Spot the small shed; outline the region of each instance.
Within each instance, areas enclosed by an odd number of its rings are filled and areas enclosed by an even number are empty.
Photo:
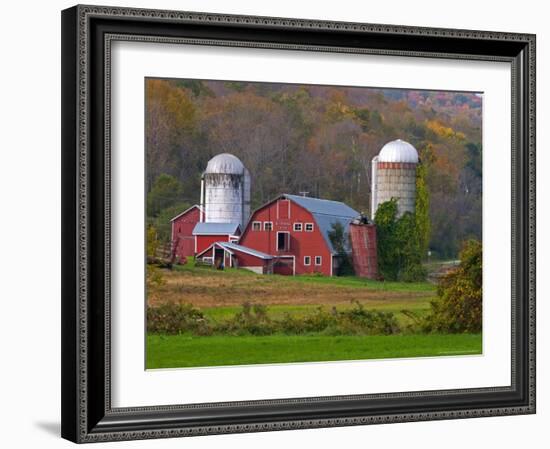
[[[192,232],[195,239],[195,244],[194,253],[197,254],[201,253],[215,242],[231,242],[238,241],[241,231],[240,225],[237,223],[225,223],[203,222],[198,222],[195,226]]]
[[[214,242],[207,248],[197,254],[196,258],[204,262],[209,263],[217,267],[231,267],[247,269],[260,274],[271,274],[273,271],[273,265],[274,257],[268,254],[231,242]]]

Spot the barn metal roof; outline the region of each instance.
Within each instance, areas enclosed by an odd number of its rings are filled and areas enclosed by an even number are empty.
[[[240,245],[230,242],[214,242],[208,247],[196,255],[196,257],[199,257],[211,250],[215,246],[219,247],[225,250],[231,254],[234,254],[234,251],[236,251],[251,255],[259,258],[268,260],[274,258],[274,256],[267,254],[251,248]]]
[[[340,223],[347,234],[349,226],[351,221],[362,214],[342,202],[288,194],[282,196],[291,200],[310,212],[313,216],[320,231],[323,236],[328,247],[333,254],[337,252],[333,246],[328,233],[332,231],[334,223]]]
[[[284,197],[290,199],[312,213],[354,218],[361,214],[359,213],[344,203],[336,201],[288,194],[284,194]]]
[[[239,251],[259,258],[266,259],[273,259],[273,256],[245,246],[240,245],[230,242],[216,242],[221,246],[230,250]]]
[[[235,235],[240,229],[240,225],[237,223],[226,223],[204,222],[200,222],[195,225],[193,230],[192,235]]]

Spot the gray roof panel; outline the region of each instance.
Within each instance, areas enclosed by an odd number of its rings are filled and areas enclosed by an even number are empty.
[[[333,246],[331,241],[329,235],[333,228],[334,223],[340,223],[344,230],[345,235],[347,236],[349,229],[349,223],[356,217],[341,217],[321,214],[317,214],[313,213],[316,222],[318,227],[326,242],[328,247],[333,254],[337,252]],[[347,238],[345,238],[345,242],[347,243]]]
[[[230,250],[238,251],[249,254],[264,259],[273,259],[274,256],[270,255],[248,247],[240,245],[230,242],[216,242],[221,246]]]
[[[193,230],[192,235],[234,235],[240,229],[240,225],[237,223],[224,223],[204,222],[200,222],[195,225]]]
[[[334,254],[336,253],[328,234],[332,231],[334,223],[340,223],[343,227],[347,235],[350,222],[355,218],[359,217],[361,214],[344,203],[336,201],[314,198],[288,194],[283,194],[284,197],[293,201],[311,213],[315,219],[318,227],[325,240],[330,251]]]
[[[290,199],[307,210],[312,213],[354,218],[361,214],[344,203],[336,201],[314,198],[288,194],[284,194],[283,197]]]

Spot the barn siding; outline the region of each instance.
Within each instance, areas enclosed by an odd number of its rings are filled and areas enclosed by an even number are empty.
[[[239,266],[263,266],[265,261],[267,260],[248,254],[232,249],[234,255],[238,262]]]
[[[227,242],[230,240],[229,235],[197,235],[196,237],[197,241],[196,246],[196,253],[200,253],[216,242]]]
[[[200,220],[200,210],[198,206],[194,206],[188,210],[188,211],[171,222],[171,233],[172,249],[174,256],[180,260],[184,260],[186,257],[194,255],[194,249],[195,241],[192,232],[195,226]]]
[[[264,259],[232,249],[234,256],[234,260],[236,259],[237,267],[250,269],[251,268],[256,268],[254,271],[258,273],[265,274],[269,271],[268,268],[272,260]]]
[[[288,214],[278,214],[278,206],[280,211],[284,208],[288,208],[288,200],[279,199],[266,205],[253,214],[244,232],[239,244],[275,256],[292,255],[296,256],[296,274],[301,274],[318,272],[328,276],[331,276],[332,255],[311,213],[290,200],[290,217],[284,218]],[[290,251],[277,251],[277,231],[290,232]],[[263,222],[273,222],[273,231],[263,231]],[[262,230],[254,231],[251,224],[255,221],[262,221]],[[314,223],[314,232],[305,232],[305,223]],[[303,223],[303,231],[294,231],[293,226],[295,222]],[[322,256],[322,266],[315,266],[315,256]],[[304,266],[304,256],[311,256],[311,265]]]

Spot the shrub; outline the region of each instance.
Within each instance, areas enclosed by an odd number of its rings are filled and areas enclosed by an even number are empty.
[[[216,334],[221,335],[271,335],[277,333],[292,335],[310,334],[321,333],[331,335],[388,335],[401,332],[396,318],[393,313],[367,310],[360,303],[356,302],[354,308],[338,311],[334,306],[330,311],[320,306],[312,313],[302,316],[293,316],[287,313],[279,320],[272,320],[268,315],[268,308],[264,305],[245,302],[239,312],[229,319],[218,322],[212,322],[207,319],[200,310],[189,304],[166,304],[149,308],[147,314],[147,328],[149,332],[169,334],[188,333],[201,336]]]
[[[338,313],[338,330],[340,334],[387,335],[398,333],[400,329],[397,319],[392,312],[388,312],[372,310],[366,310],[362,304],[355,302],[355,307]]]
[[[156,228],[152,225],[147,226],[147,258],[149,259],[155,258],[160,245]]]
[[[274,333],[274,327],[270,319],[267,315],[267,306],[260,304],[254,304],[246,301],[242,306],[242,310],[235,315],[232,319],[221,322],[216,327],[216,332],[221,333],[237,335],[247,334],[256,335],[268,335]]]
[[[212,327],[207,320],[201,311],[190,304],[169,303],[154,307],[147,308],[147,328],[148,332],[171,334],[176,334],[188,332],[198,335],[212,335]]]
[[[427,331],[456,333],[465,332],[480,332],[482,328],[482,246],[480,241],[470,240],[464,243],[460,256],[460,263],[458,267],[443,277],[438,286],[438,298],[431,303],[432,310],[426,319],[424,327]]]
[[[146,269],[146,286],[148,290],[154,287],[158,287],[164,284],[164,279],[161,270],[156,266],[151,264],[147,264]]]
[[[322,332],[331,327],[337,325],[337,314],[334,308],[332,314],[322,307],[317,307],[314,313],[305,316],[298,320],[299,326],[299,333],[309,333]]]

